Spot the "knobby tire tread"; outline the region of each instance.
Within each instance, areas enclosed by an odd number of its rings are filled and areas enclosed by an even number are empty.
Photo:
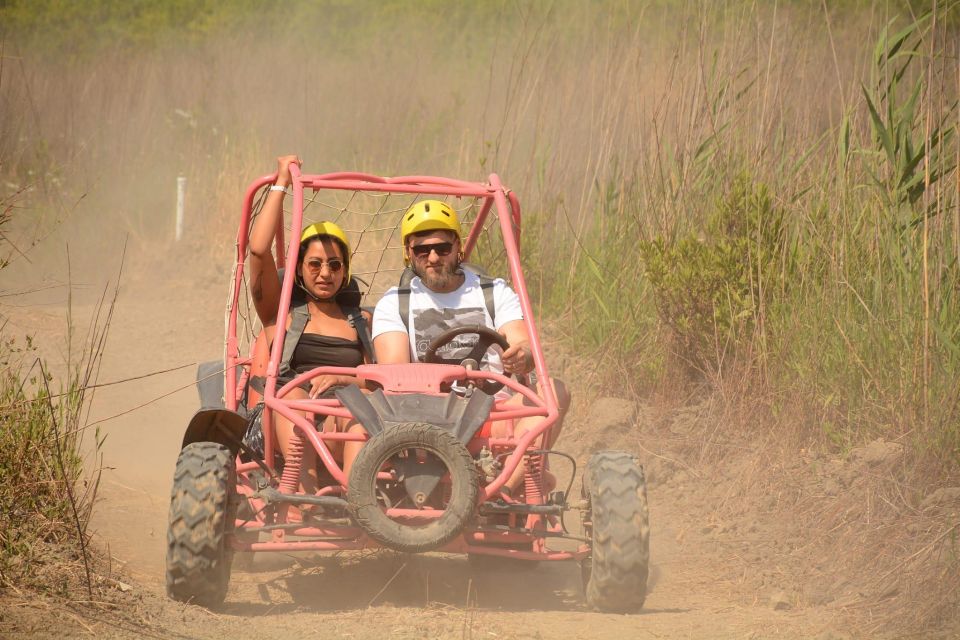
[[[176,465],[170,505],[167,545],[166,584],[168,595],[176,600],[211,607],[219,606],[225,598],[229,581],[233,553],[227,538],[234,525],[235,461],[229,450],[221,444],[210,442],[195,442],[182,449]]]
[[[603,611],[618,612],[636,611],[642,608],[645,599],[649,567],[649,519],[645,480],[642,468],[633,455],[623,452],[608,451],[594,454],[587,465],[584,492],[590,499],[593,542],[590,573],[586,588],[587,601],[592,606]]]
[[[477,471],[473,459],[465,447],[448,431],[432,424],[411,422],[394,425],[370,440],[360,451],[353,466],[349,480],[348,500],[353,519],[372,539],[393,550],[409,553],[427,552],[444,546],[460,534],[473,515],[478,495]],[[387,517],[377,499],[376,483],[372,480],[383,463],[401,448],[423,448],[438,455],[445,464],[452,478],[453,490],[443,515],[437,520],[423,527],[405,526]]]

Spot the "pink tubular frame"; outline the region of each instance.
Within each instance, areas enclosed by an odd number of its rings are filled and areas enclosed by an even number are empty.
[[[428,176],[381,177],[362,173],[346,172],[317,175],[301,175],[298,166],[291,165],[293,201],[291,229],[300,229],[303,224],[304,189],[401,193],[478,198],[483,202],[464,243],[465,259],[469,260],[491,210],[496,209],[513,287],[519,296],[539,381],[539,395],[511,378],[488,372],[474,372],[447,365],[416,364],[420,388],[403,385],[399,369],[390,372],[389,368],[411,365],[365,365],[355,368],[321,367],[301,375],[280,389],[276,387],[284,335],[279,331],[271,347],[264,394],[263,426],[266,464],[273,467],[273,412],[277,411],[293,422],[298,432],[314,449],[335,480],[345,488],[347,480],[324,441],[361,440],[366,436],[344,433],[320,433],[301,412],[350,417],[350,413],[335,400],[284,399],[291,389],[312,378],[327,373],[350,375],[379,382],[387,393],[401,391],[437,391],[421,380],[459,378],[494,380],[523,395],[533,405],[505,408],[497,404],[489,417],[492,421],[538,416],[543,419],[519,440],[513,438],[483,439],[483,444],[514,446],[499,476],[481,491],[481,502],[495,496],[520,463],[533,441],[547,431],[559,418],[558,402],[549,377],[527,287],[520,264],[519,241],[521,222],[520,204],[515,194],[504,187],[496,174],[490,174],[488,183],[478,183]],[[250,362],[250,357],[240,353],[237,332],[239,307],[253,203],[260,190],[277,179],[275,174],[257,178],[246,190],[236,244],[236,257],[225,347],[225,406],[236,412],[246,376],[238,381],[237,368]],[[467,530],[459,541],[452,543],[449,550],[524,557],[528,554],[532,560],[581,558],[588,552],[584,546],[574,552],[547,552],[543,547],[539,551],[522,552],[478,546],[470,543],[484,541],[484,536]],[[282,542],[276,539],[272,543],[245,543],[235,540],[234,546],[241,550],[362,548],[374,544],[362,538],[355,540]],[[299,245],[292,236],[285,248],[282,219],[277,230],[275,245],[278,266],[297,264]],[[286,326],[294,283],[294,269],[285,269],[276,326]],[[256,463],[237,462],[241,475],[258,467]],[[532,534],[524,540],[537,540]]]

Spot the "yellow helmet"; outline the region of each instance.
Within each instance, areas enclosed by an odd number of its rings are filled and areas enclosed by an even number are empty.
[[[447,230],[455,233],[460,239],[460,226],[456,212],[450,205],[438,200],[425,200],[416,203],[407,210],[402,219],[401,226],[401,242],[405,247],[408,236],[415,233],[438,230]]]
[[[348,238],[340,226],[332,222],[326,221],[322,221],[309,225],[303,229],[300,239],[300,244],[302,245],[309,240],[319,236],[326,236],[331,237],[339,243],[343,252],[346,269],[343,287],[350,281],[350,246]]]

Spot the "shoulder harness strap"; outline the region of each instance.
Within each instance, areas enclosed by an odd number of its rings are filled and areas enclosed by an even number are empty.
[[[461,262],[460,267],[470,271],[478,276],[481,289],[482,289],[486,308],[492,322],[495,324],[495,305],[493,288],[494,286],[494,279],[490,277],[482,266],[467,262]]]
[[[356,307],[341,307],[348,320],[357,332],[358,338],[365,353],[372,364],[376,364],[376,358],[373,347],[370,330],[366,319],[363,315],[360,308]]]
[[[411,268],[407,266],[401,274],[398,286],[398,294],[399,314],[408,334],[410,329],[409,324],[409,318],[410,296],[411,292],[410,283],[415,275]]]
[[[483,292],[485,304],[487,310],[492,322],[495,324],[495,318],[494,285],[494,280],[484,275],[479,275],[480,285]]]
[[[287,375],[292,372],[290,364],[293,354],[309,320],[310,316],[306,300],[295,304],[291,306],[291,323],[285,334],[281,361],[279,367],[278,375],[282,377]]]

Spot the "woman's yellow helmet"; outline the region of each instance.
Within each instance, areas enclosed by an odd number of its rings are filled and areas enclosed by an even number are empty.
[[[316,237],[323,236],[333,237],[340,245],[343,253],[346,270],[343,287],[350,281],[350,244],[348,239],[341,227],[332,222],[326,221],[311,224],[304,228],[300,238],[301,245]],[[303,255],[303,251],[301,247],[301,254],[300,258],[302,261]]]

